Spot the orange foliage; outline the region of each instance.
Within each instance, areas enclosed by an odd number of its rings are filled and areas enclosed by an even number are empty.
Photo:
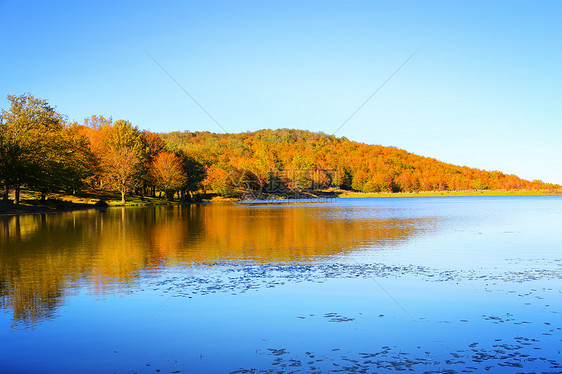
[[[215,134],[208,132],[174,132],[160,135],[168,145],[195,156],[197,160],[207,166],[208,172],[206,182],[207,187],[218,191],[217,187],[225,184],[229,175],[234,171],[242,169],[249,170],[267,183],[270,175],[281,171],[292,170],[332,171],[331,182],[345,188],[368,192],[388,191],[389,192],[426,190],[513,189],[553,189],[562,187],[537,181],[529,181],[523,180],[514,175],[506,175],[497,171],[492,172],[449,164],[430,158],[412,154],[398,148],[364,144],[325,134],[299,130],[280,129],[278,130],[263,130],[238,134]],[[307,185],[297,180],[292,180],[295,185]]]

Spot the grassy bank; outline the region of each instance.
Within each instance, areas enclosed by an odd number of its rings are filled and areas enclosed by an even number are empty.
[[[101,200],[105,201],[109,207],[126,206],[140,206],[165,205],[170,203],[162,197],[153,197],[127,196],[125,204],[122,204],[120,195],[109,192],[86,192],[76,195],[69,195],[57,193],[49,194],[47,199],[43,201],[39,192],[22,189],[21,193],[20,204],[16,205],[11,202],[7,204],[0,202],[0,215],[28,214],[39,213],[49,213],[89,209],[93,209],[95,204]]]

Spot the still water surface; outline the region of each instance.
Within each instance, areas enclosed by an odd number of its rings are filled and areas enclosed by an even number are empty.
[[[562,372],[562,197],[521,197],[481,197],[342,199],[331,202],[282,205],[212,204],[177,207],[133,208],[0,218],[0,373],[87,373],[358,372],[494,372]]]

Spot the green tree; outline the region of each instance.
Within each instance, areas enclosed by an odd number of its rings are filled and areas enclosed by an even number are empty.
[[[74,193],[79,190],[85,185],[84,180],[92,174],[91,155],[87,138],[80,134],[75,124],[65,126],[57,131],[51,131],[44,134],[43,142],[45,141],[50,145],[47,147],[42,147],[39,151],[37,165],[38,165],[37,172],[31,175],[26,185],[31,189],[41,191],[43,201],[47,194],[54,191],[64,190],[70,193]]]
[[[63,117],[50,106],[46,100],[36,98],[28,93],[18,96],[8,94],[7,98],[11,108],[7,111],[2,109],[0,116],[0,179],[5,186],[4,200],[8,200],[8,195],[11,188],[15,189],[15,201],[18,205],[20,199],[19,192],[21,186],[26,185],[33,186],[50,184],[55,185],[57,180],[61,175],[61,166],[66,166],[63,154],[66,148],[61,145],[61,135],[65,130]]]
[[[181,186],[182,198],[188,193],[189,200],[192,200],[193,196],[193,192],[198,190],[202,187],[202,183],[206,176],[206,171],[203,165],[197,161],[191,156],[180,153],[179,156],[181,160],[182,167],[186,175],[186,179],[185,183]]]
[[[471,188],[475,190],[484,190],[488,189],[488,184],[483,181],[479,179],[476,179],[471,182]]]

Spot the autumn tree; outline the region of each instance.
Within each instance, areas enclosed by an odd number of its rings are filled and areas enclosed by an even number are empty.
[[[167,199],[172,199],[175,192],[181,189],[188,179],[182,165],[182,160],[177,156],[164,150],[156,155],[149,169],[149,174],[150,178],[156,187],[164,192]]]
[[[362,191],[364,187],[364,185],[368,182],[369,178],[369,173],[361,169],[353,174],[351,187],[355,190]]]
[[[208,190],[215,191],[222,195],[228,195],[235,191],[235,186],[228,172],[222,168],[214,165],[206,168],[206,176],[202,183],[204,189]]]
[[[140,138],[143,148],[144,161],[146,165],[151,165],[159,153],[165,150],[165,144],[159,134],[153,133],[149,131],[141,131]],[[156,187],[152,180],[148,168],[147,171],[142,177],[143,189],[143,193],[150,194],[148,195],[154,196],[155,194]]]
[[[161,152],[165,150],[166,145],[160,135],[149,131],[141,131],[140,137],[141,143],[144,149],[143,151],[147,156],[147,158],[151,163],[157,155]]]
[[[366,181],[362,187],[362,191],[367,192],[387,192],[391,191],[392,187],[392,179],[389,175],[385,173],[377,172],[372,174],[368,180]]]
[[[136,152],[132,149],[128,147],[123,147],[119,149],[109,149],[102,159],[102,163],[104,172],[103,177],[109,187],[115,189],[120,192],[122,205],[125,203],[125,196],[127,192],[138,186],[139,180],[139,174],[141,171],[141,160]]]
[[[146,150],[142,141],[140,130],[128,121],[122,120],[113,121],[112,119],[101,116],[93,116],[85,120],[85,124],[88,128],[91,150],[98,166],[96,172],[99,185],[117,190],[121,193],[122,202],[125,203],[125,194],[142,185],[143,180],[147,179],[148,164],[146,160]]]

